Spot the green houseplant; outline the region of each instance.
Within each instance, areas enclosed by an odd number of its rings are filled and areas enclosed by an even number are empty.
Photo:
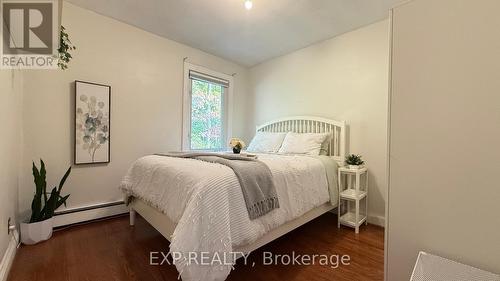
[[[62,205],[66,205],[66,202],[70,195],[61,196],[61,192],[65,182],[71,172],[71,166],[66,172],[60,181],[58,186],[54,187],[50,192],[47,192],[46,173],[45,163],[41,159],[40,168],[39,170],[33,161],[32,169],[35,186],[35,191],[31,206],[31,216],[28,222],[24,223],[21,223],[21,241],[25,244],[31,245],[51,238],[53,225],[52,220],[55,210]]]
[[[349,164],[349,168],[354,169],[358,169],[363,167],[364,166],[364,162],[361,155],[351,154],[347,156],[346,157],[345,161],[348,166]]]
[[[64,26],[61,26],[60,33],[60,44],[58,50],[58,56],[59,54],[58,63],[58,67],[62,70],[66,70],[70,61],[72,58],[70,51],[76,50],[76,48],[72,43],[69,38],[69,36]]]

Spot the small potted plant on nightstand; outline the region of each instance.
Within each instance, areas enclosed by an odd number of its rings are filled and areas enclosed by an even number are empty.
[[[41,160],[40,171],[33,162],[32,168],[35,186],[35,192],[31,207],[32,212],[29,222],[23,223],[20,224],[21,234],[21,242],[28,245],[36,244],[36,243],[47,240],[52,236],[53,226],[53,217],[55,210],[62,205],[66,205],[66,201],[70,195],[61,196],[61,191],[64,184],[71,171],[71,166],[67,171],[61,180],[58,187],[54,187],[51,192],[47,192],[46,187],[46,171],[44,162]]]
[[[232,149],[234,154],[240,154],[241,150],[245,147],[245,143],[241,140],[237,138],[232,138],[229,144]]]
[[[352,169],[359,169],[364,167],[364,161],[363,161],[361,156],[359,155],[351,154],[347,156],[345,161],[349,168]]]

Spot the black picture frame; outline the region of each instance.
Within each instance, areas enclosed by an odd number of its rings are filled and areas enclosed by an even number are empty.
[[[74,138],[73,147],[74,151],[73,164],[76,165],[109,164],[111,160],[111,86],[109,85],[102,84],[84,81],[79,80],[75,80],[74,85],[74,118],[73,122],[74,128]],[[91,161],[84,161],[80,158],[83,158],[77,146],[81,140],[77,139],[82,136],[78,134],[79,129],[78,122],[79,115],[78,110],[78,106],[80,98],[83,93],[79,93],[79,85],[92,86],[105,88],[107,91],[107,119],[108,123],[107,130],[107,147],[106,145],[107,153],[107,158],[104,160],[94,161],[92,158]]]

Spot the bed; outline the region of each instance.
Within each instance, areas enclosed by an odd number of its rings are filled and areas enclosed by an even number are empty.
[[[266,163],[270,168],[277,183],[278,195],[283,202],[278,209],[260,218],[250,221],[240,206],[244,203],[241,194],[234,186],[239,186],[233,172],[228,168],[215,164],[210,165],[193,159],[178,159],[156,155],[143,158],[140,180],[129,171],[129,177],[144,188],[128,193],[130,212],[130,225],[134,226],[136,211],[170,242],[171,253],[206,252],[224,255],[224,260],[229,262],[216,265],[189,262],[185,255],[174,262],[183,280],[224,280],[228,275],[235,260],[270,242],[300,226],[337,207],[338,197],[337,181],[329,178],[331,173],[337,175],[330,163],[341,163],[345,154],[345,122],[310,116],[297,116],[274,120],[257,127],[257,132],[331,133],[331,137],[328,141],[324,155],[316,157],[300,155],[280,155],[258,154],[259,160]],[[192,188],[176,187],[175,179],[184,177],[192,177]],[[150,186],[172,184],[170,195]],[[203,182],[202,179],[207,178],[216,173],[221,174],[219,182]],[[225,256],[226,252],[232,254],[229,258]]]

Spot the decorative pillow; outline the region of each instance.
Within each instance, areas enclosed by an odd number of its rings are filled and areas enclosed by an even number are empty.
[[[246,151],[252,152],[273,153],[278,152],[286,135],[286,133],[259,132],[257,132],[255,136],[250,143]]]
[[[316,155],[320,155],[321,149],[323,144],[329,137],[332,133],[298,133],[288,132],[280,148],[278,153],[287,154],[297,154]]]
[[[333,133],[331,132],[329,132],[327,137],[324,142],[323,142],[321,146],[320,155],[327,155],[328,153],[328,151],[329,145],[333,138]]]

